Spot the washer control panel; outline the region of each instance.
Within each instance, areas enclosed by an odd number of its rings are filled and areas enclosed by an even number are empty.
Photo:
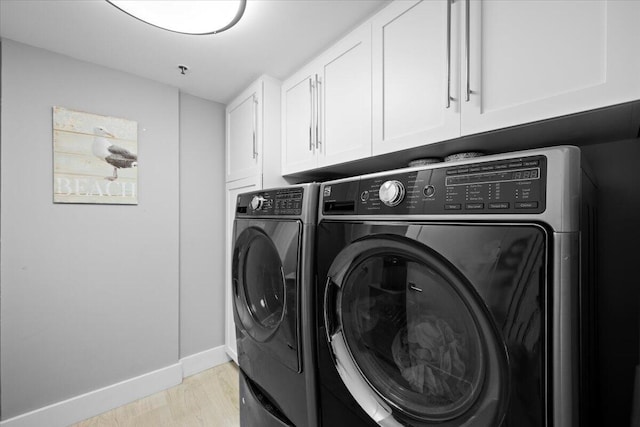
[[[441,164],[416,170],[376,174],[362,177],[353,181],[345,181],[325,186],[322,195],[322,207],[324,215],[339,214],[374,215],[385,214],[397,215],[414,214],[509,214],[542,213],[546,207],[546,156],[537,156],[454,165]]]
[[[238,195],[236,207],[236,215],[251,216],[258,216],[301,215],[303,204],[304,188],[294,187],[296,188],[285,188],[273,190],[267,190]]]

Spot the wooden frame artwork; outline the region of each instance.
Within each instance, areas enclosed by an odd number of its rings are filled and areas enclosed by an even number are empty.
[[[137,204],[138,197],[137,184],[137,122],[120,118],[110,117],[70,110],[60,107],[53,107],[53,202],[58,203],[125,204]]]

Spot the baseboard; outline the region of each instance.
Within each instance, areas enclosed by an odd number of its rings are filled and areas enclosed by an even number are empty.
[[[231,347],[232,346],[225,346],[225,349],[226,353],[230,359],[231,358],[238,366],[238,358],[236,349]]]
[[[228,362],[230,359],[225,350],[225,346],[223,345],[179,359],[182,367],[182,376],[185,378],[221,364]]]
[[[230,360],[223,345],[180,359],[179,363],[133,378],[62,401],[0,422],[0,427],[65,427],[69,425],[98,415],[102,413],[174,386],[180,384],[183,378],[227,362]]]
[[[123,405],[182,383],[182,365],[178,363],[161,369],[65,400],[0,422],[0,427],[65,427],[69,425],[97,415]]]

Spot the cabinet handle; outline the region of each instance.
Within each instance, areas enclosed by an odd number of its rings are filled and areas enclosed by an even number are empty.
[[[470,89],[470,51],[470,0],[466,0],[465,11],[465,57],[466,77],[465,98],[465,102],[469,102],[471,90]]]
[[[252,157],[253,159],[257,159],[258,155],[257,146],[257,115],[258,101],[255,95],[255,93],[252,97],[253,105],[253,130],[252,134],[253,142],[253,152]]]
[[[446,52],[446,70],[447,80],[446,103],[446,109],[450,108],[451,102],[451,5],[453,0],[447,0],[447,29]]]
[[[311,78],[309,78],[310,100],[310,111],[309,134],[309,151],[313,151],[313,139],[312,135],[313,131],[314,111],[314,104],[313,87],[313,83]]]
[[[322,113],[322,94],[321,90],[322,82],[321,77],[316,76],[316,94],[317,98],[316,107],[317,108],[316,115],[316,123],[315,127],[316,131],[316,149],[319,150],[322,143],[320,136],[321,125]]]

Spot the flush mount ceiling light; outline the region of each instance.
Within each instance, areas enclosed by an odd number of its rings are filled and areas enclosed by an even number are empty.
[[[171,31],[186,34],[200,35],[215,34],[229,29],[239,21],[245,11],[246,0],[202,0],[192,1],[188,0],[174,1],[164,0],[160,1],[146,0],[139,1],[129,0],[106,0],[112,5],[130,15],[146,23]]]

